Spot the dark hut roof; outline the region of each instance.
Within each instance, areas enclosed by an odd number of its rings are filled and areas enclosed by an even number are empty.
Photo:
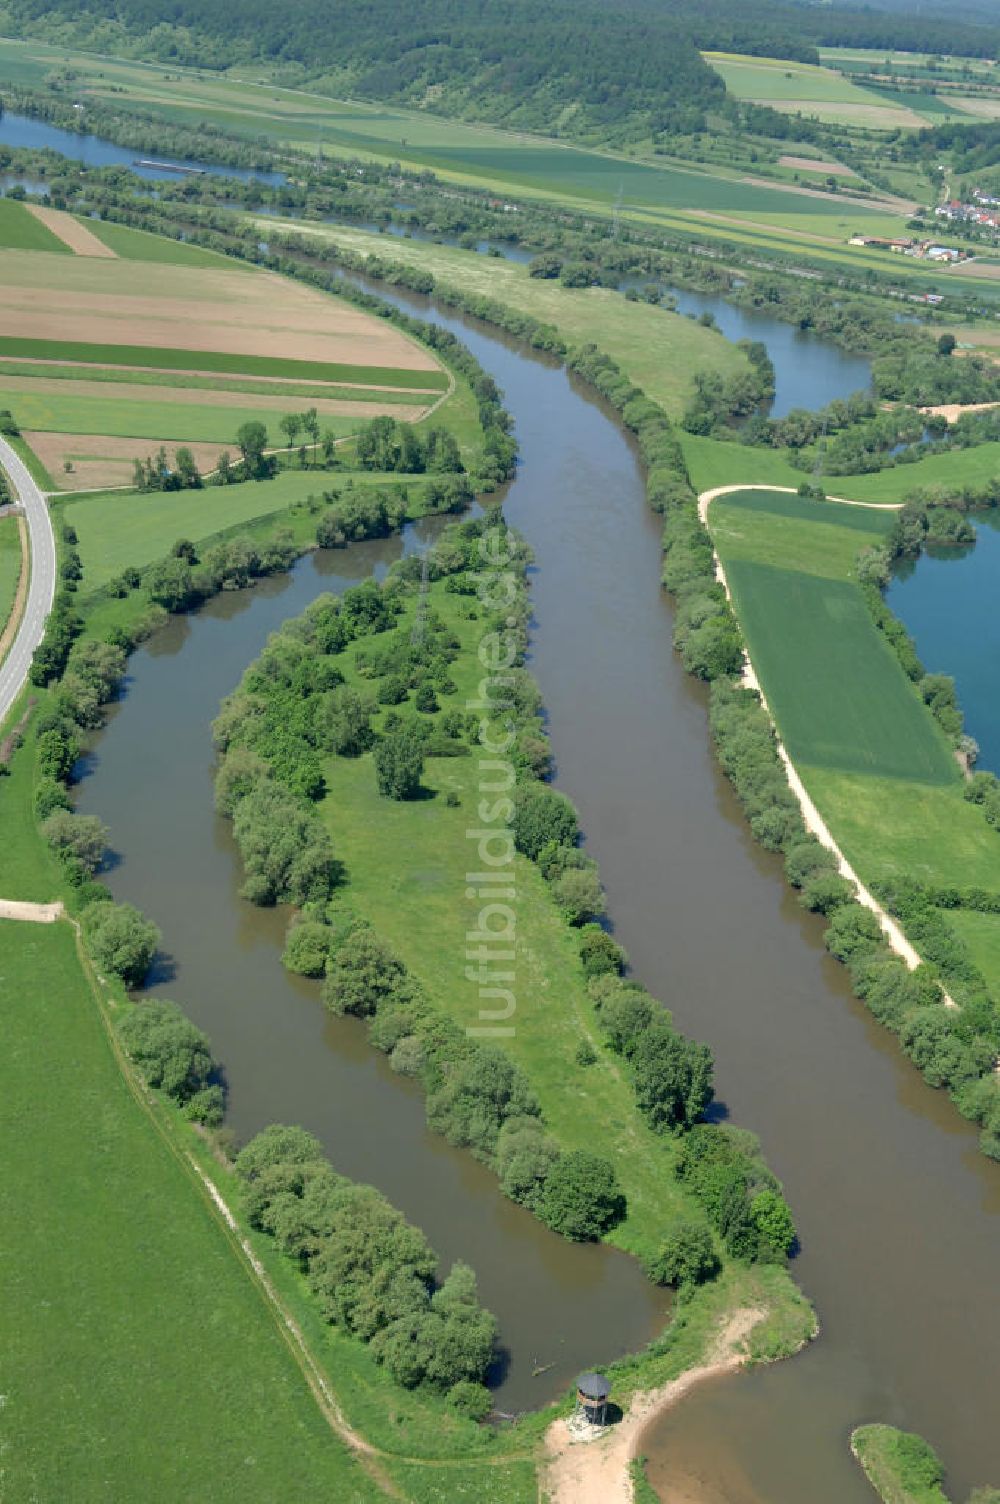
[[[611,1390],[610,1383],[602,1375],[595,1373],[585,1373],[579,1377],[577,1385],[579,1393],[587,1399],[594,1401],[602,1401],[607,1399]]]

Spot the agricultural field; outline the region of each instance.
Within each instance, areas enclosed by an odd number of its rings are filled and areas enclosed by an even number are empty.
[[[704,53],[707,60],[723,78],[729,91],[737,98],[749,100],[789,113],[800,113],[836,124],[855,125],[878,130],[920,128],[927,122],[913,110],[893,100],[885,101],[879,92],[862,88],[832,69],[789,60],[778,60],[724,53]]]
[[[784,742],[814,802],[849,861],[865,883],[905,876],[929,884],[1000,889],[1000,844],[978,808],[964,799],[961,773],[948,742],[873,623],[852,571],[859,548],[876,540],[888,519],[884,514],[775,493],[749,492],[716,500],[709,511],[709,525],[727,573],[752,661]],[[949,914],[989,981],[1000,984],[1000,921],[994,915]]]
[[[0,929],[5,1045],[0,1062],[0,1099],[6,1148],[0,1225],[6,1288],[3,1357],[5,1495],[12,1500],[72,1498],[86,1504],[117,1497],[196,1498],[241,1501],[327,1496],[347,1504],[365,1504],[382,1496],[330,1431],[274,1322],[200,1189],[125,1083],[78,960],[71,927],[5,924]],[[53,1236],[52,1183],[60,1184],[58,1236]],[[39,1075],[39,1041],[44,1041],[44,1073]]]
[[[272,448],[287,443],[278,426],[282,415],[314,406],[323,429],[341,438],[380,412],[417,422],[448,394],[452,380],[431,352],[389,324],[298,283],[168,240],[46,209],[43,221],[22,204],[4,200],[0,208],[19,211],[0,220],[1,405],[11,409],[31,449],[57,485],[77,491],[130,483],[134,458],[188,446],[203,473],[213,469],[221,450],[235,451],[235,432],[247,420],[264,422]],[[35,232],[54,241],[53,247],[27,244]],[[162,254],[152,278],[152,257]]]

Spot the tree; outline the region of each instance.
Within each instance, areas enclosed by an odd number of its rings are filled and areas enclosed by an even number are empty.
[[[624,950],[598,924],[585,924],[581,930],[579,941],[580,954],[585,976],[589,979],[607,974],[620,975],[624,969],[627,959]]]
[[[541,784],[526,784],[517,788],[514,797],[513,830],[516,848],[534,861],[549,842],[559,845],[574,845],[580,836],[576,812],[566,797]]]
[[[333,933],[328,925],[309,920],[301,920],[289,929],[282,958],[285,967],[296,974],[314,977],[324,976]]]
[[[370,721],[374,710],[371,699],[348,686],[341,686],[328,693],[317,721],[317,730],[330,750],[341,756],[356,756],[368,749],[374,739]]]
[[[130,987],[139,987],[144,981],[161,938],[158,928],[131,905],[98,901],[87,906],[81,915],[81,925],[90,954],[98,966],[118,976]]]
[[[658,1254],[651,1259],[646,1266],[649,1277],[658,1283],[677,1287],[700,1284],[713,1277],[720,1269],[720,1261],[709,1229],[700,1223],[681,1222],[665,1241]]]
[[[957,341],[955,336],[949,332],[946,332],[941,334],[937,342],[937,350],[939,355],[947,357],[951,355],[957,346]]]
[[[268,440],[266,428],[261,421],[252,420],[241,424],[236,434],[236,442],[241,454],[244,479],[256,479],[267,472],[264,454]]]
[[[384,941],[369,929],[360,927],[344,937],[327,961],[323,997],[325,1005],[334,1013],[371,1018],[384,1003],[405,995],[406,969]]]
[[[316,407],[310,407],[302,416],[302,425],[309,437],[314,449],[320,444],[320,426]]]
[[[638,1038],[632,1055],[637,1103],[654,1128],[690,1127],[703,1113],[713,1098],[713,1059],[708,1046],[687,1039],[672,1028],[665,1014],[655,1015],[650,1025]]]
[[[151,568],[145,579],[151,600],[173,613],[183,611],[197,599],[197,592],[191,567],[185,558],[169,557],[160,561]]]
[[[796,1233],[790,1209],[781,1194],[774,1190],[766,1189],[761,1191],[753,1198],[750,1208],[752,1219],[760,1236],[762,1254],[770,1252],[773,1258],[782,1259],[790,1253],[795,1242]]]
[[[96,817],[76,814],[67,809],[55,809],[43,823],[42,832],[46,840],[61,856],[77,863],[84,872],[91,874],[100,866],[105,850],[108,833],[107,827]]]
[[[195,1102],[197,1115],[204,1122],[206,1110],[216,1121],[221,1117],[222,1095],[218,1086],[213,1092],[210,1082],[214,1069],[209,1040],[173,1003],[148,1001],[140,1004],[126,1013],[118,1026],[118,1031],[126,1049],[150,1085],[163,1091],[182,1106]]]
[[[560,1153],[557,1143],[547,1132],[538,1117],[510,1117],[504,1124],[497,1139],[495,1165],[503,1191],[513,1200],[534,1210],[539,1206],[547,1178]]]
[[[181,489],[196,489],[202,486],[202,478],[193,454],[189,448],[182,446],[175,451],[175,466],[174,473]]]
[[[553,1166],[546,1181],[540,1211],[543,1220],[554,1230],[574,1241],[594,1240],[624,1217],[626,1208],[625,1198],[619,1187],[613,1166],[605,1159],[583,1150],[575,1150],[562,1155]]]
[[[552,884],[553,895],[571,925],[579,926],[602,915],[605,910],[605,897],[599,879],[595,871],[588,869],[576,869],[570,868],[561,873]]]
[[[396,800],[409,800],[417,796],[424,767],[422,742],[415,728],[405,725],[400,730],[386,734],[376,745],[373,754],[379,794]]]
[[[287,440],[287,447],[293,448],[302,425],[302,420],[299,414],[290,413],[283,416],[279,421],[279,426]]]

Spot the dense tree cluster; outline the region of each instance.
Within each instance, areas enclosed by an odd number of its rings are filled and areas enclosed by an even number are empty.
[[[419,430],[411,424],[401,422],[388,415],[382,415],[362,425],[355,440],[356,457],[361,469],[376,471],[395,471],[410,474],[445,474],[459,472],[464,469],[456,439],[449,430],[439,427]]]
[[[181,1107],[187,1117],[209,1126],[217,1126],[221,1122],[224,1103],[223,1087],[215,1078],[218,1073],[207,1036],[190,1022],[174,1003],[160,1001],[145,1001],[127,1011],[118,1025],[118,1033],[128,1054],[138,1067],[148,1084],[162,1091]]]
[[[474,1274],[468,1266],[458,1262],[441,1285],[436,1284],[437,1258],[423,1235],[373,1187],[355,1183],[336,1173],[323,1155],[321,1143],[303,1129],[274,1125],[257,1134],[236,1157],[236,1170],[244,1186],[244,1205],[251,1225],[271,1235],[278,1247],[302,1272],[326,1320],[369,1345],[375,1357],[399,1383],[410,1389],[422,1384],[448,1394],[466,1413],[483,1414],[482,1386],[494,1357],[497,1329],[494,1317],[479,1305]]]

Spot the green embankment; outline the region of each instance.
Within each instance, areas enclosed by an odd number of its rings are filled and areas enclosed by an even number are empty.
[[[253,270],[252,265],[205,248],[166,238],[140,229],[83,216],[73,216],[79,219],[93,235],[122,259],[230,270],[237,268]]]
[[[326,1496],[357,1504],[384,1497],[354,1462],[321,1415],[279,1329],[192,1176],[129,1090],[113,1055],[67,924],[40,926],[5,923],[0,926],[0,975],[5,1003],[0,1099],[5,1145],[1,1227],[5,1273],[4,1374],[4,1485],[10,1499],[212,1499],[240,1501]]]
[[[448,375],[440,369],[414,370],[319,362],[214,351],[52,340],[17,336],[0,336],[0,354],[12,357],[26,357],[38,360],[71,361],[87,364],[133,366],[179,371],[190,369],[227,374],[256,375],[303,380],[379,385],[409,390],[445,391],[448,385]]]
[[[882,1423],[858,1427],[851,1435],[851,1448],[873,1488],[884,1504],[950,1504],[941,1486],[943,1472],[940,1463],[930,1446],[920,1437]]]
[[[750,655],[789,753],[827,825],[864,883],[903,876],[933,885],[1000,889],[1000,841],[978,808],[963,798],[963,780],[949,743],[872,620],[852,566],[861,547],[873,543],[892,515],[775,494],[751,492],[718,499],[709,510],[709,526],[727,573]],[[1000,989],[1000,948],[993,942],[987,916],[960,915],[959,925],[979,934],[976,957],[990,986]]]
[[[710,368],[728,376],[747,369],[744,355],[717,332],[663,309],[629,301],[607,288],[567,289],[555,281],[530,277],[525,265],[422,241],[397,239],[353,229],[268,221],[271,228],[321,237],[353,252],[399,261],[431,273],[442,285],[455,287],[470,295],[491,298],[554,326],[571,346],[594,343],[620,363],[634,382],[676,417],[688,403],[694,370]]]
[[[18,520],[15,516],[0,517],[0,637],[7,626],[14,603],[22,564],[22,553]]]

